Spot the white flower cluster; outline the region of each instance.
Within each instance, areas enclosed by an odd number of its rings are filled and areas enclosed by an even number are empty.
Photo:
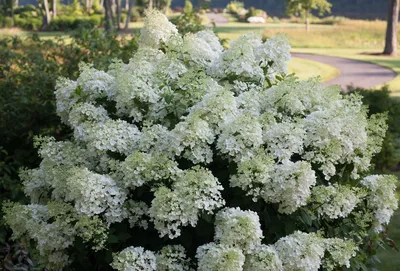
[[[37,244],[37,248],[41,257],[41,264],[51,266],[55,269],[61,269],[69,264],[70,260],[68,255],[66,249],[73,245],[76,236],[79,236],[88,242],[93,242],[94,246],[92,248],[95,250],[102,249],[105,241],[107,237],[105,233],[106,229],[105,225],[95,217],[82,216],[74,212],[74,207],[64,203],[49,202],[48,206],[37,204],[24,205],[14,204],[8,206],[8,211],[4,217],[9,225],[13,228],[13,238],[20,240],[26,238],[34,240]]]
[[[316,219],[341,219],[350,215],[362,223],[365,232],[370,229],[365,219],[356,211],[360,203],[367,203],[369,213],[375,216],[374,228],[380,232],[397,207],[394,177],[370,176],[359,182],[359,173],[365,173],[374,154],[380,151],[386,127],[384,114],[369,117],[359,95],[341,95],[339,87],[323,87],[317,79],[301,81],[286,75],[290,47],[285,37],[277,36],[263,42],[259,34],[246,34],[231,42],[230,49],[223,49],[216,34],[208,30],[182,37],[164,15],[151,9],[144,23],[138,50],[127,64],[115,60],[107,72],[96,70],[93,66],[81,64],[78,80],[59,79],[56,87],[57,111],[62,121],[73,129],[72,141],[58,142],[52,138],[38,138],[39,154],[43,159],[39,168],[20,172],[25,192],[31,199],[31,205],[6,208],[6,222],[16,234],[35,241],[49,268],[62,268],[69,262],[65,250],[79,237],[94,249],[102,249],[109,229],[117,223],[128,223],[132,228],[139,227],[148,231],[155,229],[163,242],[170,238],[175,245],[185,238],[182,229],[200,227],[203,221],[215,222],[215,243],[201,244],[189,251],[192,256],[197,247],[198,270],[318,270],[322,265],[329,270],[348,264],[354,254],[355,247],[351,240],[323,238],[317,234],[297,232],[281,238],[274,244],[263,244],[265,218],[257,213],[272,210],[280,216],[293,216],[305,210],[315,210]],[[119,270],[189,270],[197,264],[187,259],[183,246],[165,246],[160,252],[152,252],[140,247],[130,247],[115,255],[112,267]],[[231,199],[240,193],[253,208],[223,208],[241,206],[241,199]],[[64,214],[53,215],[54,203],[63,205]],[[253,198],[252,203],[245,194]]]
[[[197,252],[196,257],[198,260],[198,271],[217,271],[222,270],[239,271],[243,270],[244,260],[245,262],[245,257],[241,250],[238,248],[220,244],[210,243],[197,248]]]
[[[266,245],[263,244],[253,249],[252,253],[246,256],[246,259],[243,267],[243,271],[283,271],[283,267],[280,259],[274,246]]]
[[[223,188],[209,170],[200,167],[196,167],[186,171],[179,175],[173,185],[172,189],[162,186],[155,191],[155,197],[150,208],[149,213],[154,222],[155,227],[159,232],[161,237],[167,235],[171,238],[175,238],[179,236],[181,232],[180,227],[190,225],[193,227],[197,224],[200,212],[213,213],[214,209],[222,207],[225,203],[220,192]]]
[[[114,256],[111,265],[114,269],[121,271],[153,271],[157,270],[156,267],[156,257],[154,253],[150,251],[146,250],[142,247],[128,247],[123,250]]]
[[[349,266],[350,259],[355,256],[357,248],[353,240],[346,240],[338,238],[324,238],[318,234],[314,233],[306,233],[298,231],[288,236],[280,238],[275,244],[269,245],[261,244],[262,234],[258,216],[257,214],[251,211],[243,211],[238,208],[227,208],[220,211],[216,217],[215,243],[209,243],[199,247],[196,256],[198,260],[198,270],[242,270],[247,271],[278,270],[298,270],[317,271],[323,266],[329,270],[342,266]]]
[[[78,168],[70,171],[71,176],[66,179],[67,190],[65,197],[67,201],[75,201],[75,208],[77,212],[90,216],[98,215],[103,213],[109,223],[119,222],[122,220],[124,211],[122,206],[126,199],[126,194],[122,189],[118,187],[115,181],[109,177],[104,175],[94,173],[84,168],[84,169]]]
[[[263,237],[259,220],[257,213],[250,211],[243,211],[238,208],[229,208],[221,210],[216,216],[215,223],[215,235],[214,239],[222,244],[241,248],[246,253],[250,251],[260,244]]]
[[[282,238],[275,243],[274,246],[283,264],[283,270],[297,270],[318,271],[323,266],[328,270],[335,270],[335,268],[342,266],[350,267],[349,260],[354,257],[357,249],[354,242],[351,240],[345,240],[337,238],[323,238],[315,233],[305,233],[297,231],[291,235]],[[330,255],[322,259],[326,253]]]
[[[397,182],[397,178],[395,176],[387,175],[374,175],[364,178],[360,183],[368,189],[368,206],[373,212],[375,217],[375,221],[374,226],[375,230],[379,232],[384,230],[383,224],[384,225],[388,224],[393,213],[398,207],[398,200],[397,196],[395,192]]]
[[[335,184],[330,186],[317,186],[313,188],[312,193],[312,201],[314,206],[317,206],[318,213],[321,215],[326,215],[332,219],[336,219],[340,217],[347,217],[353,210],[359,202],[361,198],[361,193],[358,188],[352,187]]]
[[[190,266],[190,261],[186,257],[186,252],[184,248],[180,245],[175,245],[171,246],[167,246],[162,248],[156,255],[157,259],[157,271],[189,271],[194,270]]]
[[[165,246],[157,253],[147,250],[142,247],[128,247],[120,252],[113,255],[113,261],[111,265],[114,269],[121,271],[193,271],[190,266],[190,261],[186,257],[186,251],[181,245],[174,245],[172,246]]]

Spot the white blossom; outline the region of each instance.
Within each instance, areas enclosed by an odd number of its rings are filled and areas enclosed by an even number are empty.
[[[113,262],[111,263],[111,267],[119,271],[157,271],[156,264],[156,258],[155,254],[151,251],[146,250],[142,247],[135,247],[131,246],[126,248],[118,253],[113,255]]]
[[[250,211],[243,211],[239,208],[226,208],[217,213],[215,221],[215,240],[222,244],[240,248],[246,253],[250,251],[260,244],[263,237],[259,220],[257,213]]]
[[[241,271],[244,265],[245,257],[241,250],[237,248],[224,245],[219,245],[212,243],[211,243],[201,246],[197,250],[196,257],[198,260],[198,271]]]
[[[396,189],[397,177],[390,175],[373,175],[365,178],[359,183],[368,189],[368,207],[373,211],[375,218],[374,229],[378,232],[384,231],[384,225],[389,224],[390,219],[394,212],[398,207],[398,199],[395,191]]]
[[[314,271],[318,271],[321,265],[325,250],[324,243],[324,239],[320,237],[314,233],[309,233],[309,234],[297,231],[297,232],[282,238],[277,241],[274,245],[278,255],[282,262],[283,266],[283,270],[297,270]]]

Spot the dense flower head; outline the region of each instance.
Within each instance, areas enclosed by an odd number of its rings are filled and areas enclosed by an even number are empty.
[[[386,175],[373,175],[365,178],[361,180],[361,184],[368,189],[368,207],[373,211],[375,218],[374,227],[377,232],[384,230],[383,224],[384,225],[388,224],[393,213],[398,207],[398,200],[397,196],[395,192],[397,180],[396,176]]]
[[[259,220],[257,213],[250,211],[243,211],[238,208],[226,208],[217,213],[215,223],[215,240],[222,244],[234,246],[239,248],[246,252],[250,251],[260,244],[263,237]]]
[[[262,244],[254,248],[253,249],[250,254],[247,255],[243,268],[244,271],[283,271],[282,263],[274,247]]]
[[[347,217],[353,210],[360,201],[362,192],[355,188],[348,186],[335,184],[330,186],[317,186],[312,189],[312,201],[315,205],[320,215],[326,215],[332,219],[336,219],[340,217]]]
[[[170,245],[164,247],[158,252],[156,256],[157,268],[158,271],[188,271],[193,270],[190,266],[190,262],[186,256],[186,252],[183,246],[179,245]]]
[[[110,266],[119,271],[156,271],[156,258],[155,254],[151,251],[146,250],[142,247],[128,247],[123,250],[113,257],[113,261]]]
[[[279,257],[282,261],[284,270],[302,270],[315,271],[319,270],[324,252],[325,251],[323,239],[313,232],[309,234],[298,231],[288,236],[284,237],[277,241],[274,245]]]
[[[223,188],[215,177],[207,170],[196,166],[195,168],[182,172],[173,184],[172,189],[162,186],[155,191],[155,197],[152,202],[149,212],[154,222],[155,228],[160,232],[160,236],[168,235],[171,239],[179,236],[181,232],[180,227],[190,225],[194,227],[198,221],[200,212],[213,213],[213,210],[223,206],[225,202],[222,197],[220,192]]]
[[[241,271],[244,265],[245,257],[241,250],[237,248],[229,246],[224,245],[220,245],[213,243],[209,243],[198,248],[197,251],[196,257],[198,260],[198,271],[221,271],[219,270]]]
[[[58,116],[73,130],[70,140],[61,141],[48,137],[37,137],[35,143],[42,161],[38,168],[21,170],[24,191],[31,200],[29,205],[5,204],[5,223],[11,227],[15,237],[34,242],[44,265],[53,270],[65,269],[74,258],[69,252],[76,243],[85,248],[88,255],[93,251],[104,250],[110,255],[97,261],[108,261],[113,252],[112,268],[119,270],[229,271],[286,270],[332,270],[349,265],[364,241],[373,230],[381,232],[388,223],[398,204],[395,192],[397,178],[390,176],[368,175],[372,156],[380,151],[387,126],[383,114],[369,115],[359,95],[342,95],[338,86],[325,87],[316,78],[303,81],[286,74],[291,48],[283,35],[264,40],[256,33],[246,34],[231,42],[229,49],[224,49],[216,35],[209,30],[182,36],[162,13],[149,9],[142,30],[138,49],[127,64],[115,59],[107,71],[101,71],[88,64],[82,64],[77,81],[62,78],[58,80],[55,92]]]

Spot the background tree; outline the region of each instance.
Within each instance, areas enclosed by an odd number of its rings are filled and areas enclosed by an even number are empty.
[[[389,3],[389,7],[387,23],[386,37],[385,42],[385,46],[383,54],[385,54],[393,56],[397,56],[397,30],[399,15],[399,0],[390,0]]]
[[[328,14],[331,10],[332,4],[327,1],[329,0],[287,0],[287,2],[286,11],[288,15],[292,15],[305,17],[306,23],[306,28],[307,32],[309,32],[310,26],[309,27],[310,22],[309,21],[310,15],[313,10],[317,10],[318,11],[320,16],[327,12]]]
[[[57,17],[57,1],[59,0],[53,0],[52,3],[52,17],[55,18]]]
[[[126,0],[127,4],[128,2],[127,16],[125,26],[125,30],[128,30],[129,28],[129,24],[131,20],[132,12],[135,2],[135,0]]]
[[[48,0],[41,0],[43,1],[38,1],[38,5],[40,9],[41,14],[43,19],[43,24],[42,28],[45,29],[47,29],[50,23],[51,19],[49,4]]]

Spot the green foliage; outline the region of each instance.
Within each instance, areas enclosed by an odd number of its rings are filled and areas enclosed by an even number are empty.
[[[246,15],[246,19],[250,17],[261,17],[266,18],[267,16],[266,12],[265,11],[261,9],[257,9],[253,7],[250,7]]]
[[[34,265],[33,261],[30,259],[29,254],[23,244],[17,243],[10,245],[7,243],[2,247],[0,249],[0,262],[5,270],[30,270]]]
[[[83,12],[82,7],[79,0],[73,0],[72,7],[72,13],[77,15],[81,15]]]
[[[178,17],[174,19],[171,19],[171,22],[175,24],[177,27],[179,32],[183,34],[190,33],[194,33],[205,29],[205,26],[201,24],[201,19],[196,12],[192,12],[188,13],[184,12]]]
[[[299,16],[299,15],[304,16],[314,10],[318,11],[319,15],[322,15],[327,12],[329,13],[331,9],[332,4],[330,4],[328,0],[287,0],[286,3],[287,1],[286,11],[288,15],[292,15]]]
[[[239,10],[244,8],[244,3],[239,1],[232,1],[227,4],[226,9],[229,13],[236,14]]]
[[[78,30],[67,45],[64,40],[42,40],[36,35],[23,40],[17,37],[0,39],[0,109],[0,160],[0,207],[3,200],[10,199],[14,201],[25,202],[24,196],[18,176],[18,172],[21,167],[35,168],[39,163],[37,152],[33,145],[33,136],[39,134],[50,135],[58,139],[62,139],[68,136],[70,131],[63,126],[55,112],[55,99],[53,93],[55,88],[56,80],[59,76],[76,78],[79,62],[92,62],[97,69],[106,69],[115,57],[127,62],[138,46],[135,38],[129,40],[124,38],[120,39],[115,32],[107,33],[97,29],[89,29],[83,28]],[[10,233],[3,228],[0,220],[0,242],[2,246]]]
[[[97,27],[103,24],[103,16],[99,14],[93,14],[95,15],[87,16],[61,15],[54,19],[50,22],[49,29],[53,31],[60,31],[73,30],[79,28],[83,26],[89,28]]]
[[[25,30],[35,30],[33,31],[39,30],[42,24],[42,19],[38,17],[23,17],[22,13],[21,15],[15,15],[15,26],[16,26]]]
[[[190,0],[185,0],[185,3],[183,11],[185,14],[189,14],[193,12],[193,5]]]
[[[356,91],[362,95],[364,104],[369,107],[369,114],[383,113],[387,112],[388,116],[388,121],[387,121],[389,128],[386,135],[381,152],[374,157],[372,162],[375,166],[375,170],[379,172],[386,172],[395,169],[395,167],[399,165],[400,161],[400,98],[390,97],[390,92],[387,87],[383,87],[380,91],[373,90],[369,90],[357,88],[355,89],[351,89],[351,93]]]
[[[13,27],[14,26],[14,22],[12,18],[10,17],[4,17],[3,24],[2,22],[2,27],[9,28]]]
[[[93,12],[98,14],[102,14],[103,10],[103,8],[100,4],[100,0],[93,0],[92,6]]]

